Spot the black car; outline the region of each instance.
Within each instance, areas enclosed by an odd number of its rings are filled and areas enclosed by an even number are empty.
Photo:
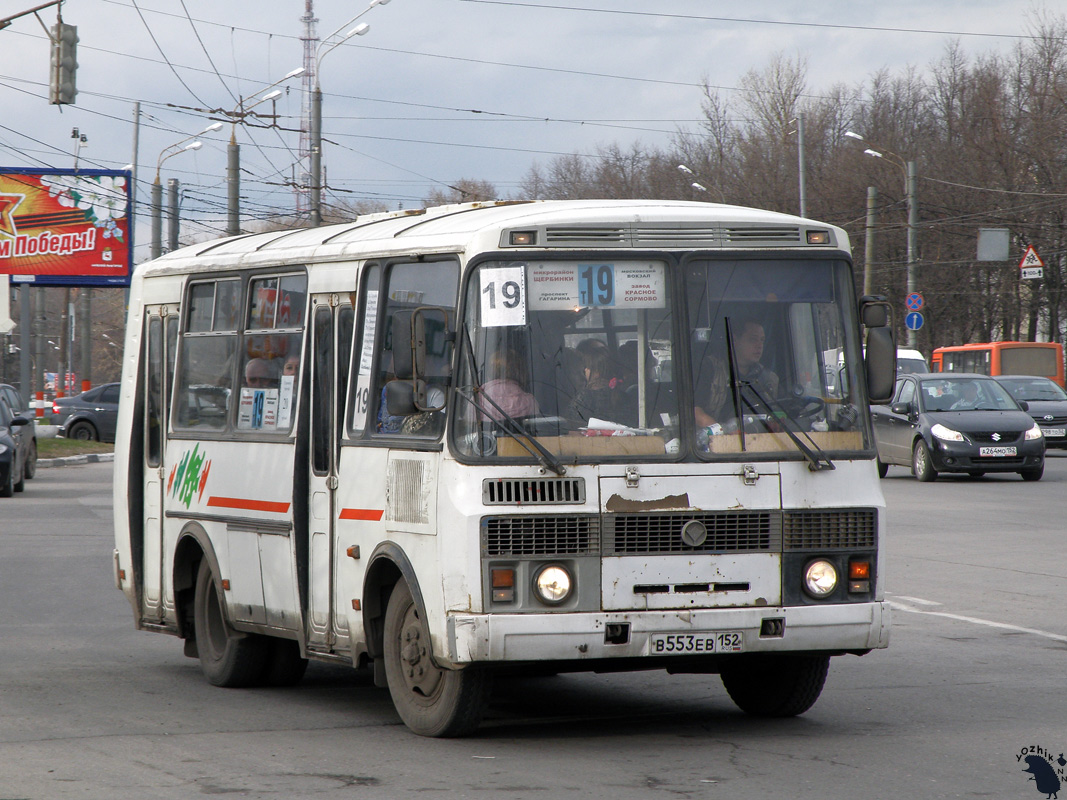
[[[16,414],[4,397],[0,395],[0,497],[10,497],[16,492],[23,492],[25,479],[32,476],[36,466],[35,448],[31,462],[31,444],[34,438],[34,427],[31,419]]]
[[[23,475],[24,479],[31,479],[35,476],[38,456],[37,446],[36,429],[35,425],[29,423],[23,435],[24,439],[21,445],[24,450],[24,464]],[[32,423],[34,419],[34,411],[26,406],[21,395],[16,388],[8,384],[0,384],[0,399],[6,400],[10,409],[16,416],[25,418]]]
[[[988,376],[962,373],[931,373],[901,376],[898,380],[892,403],[887,406],[873,406],[872,413],[877,448],[879,476],[884,477],[889,465],[909,466],[920,481],[933,481],[940,472],[966,473],[977,477],[989,472],[1018,472],[1026,481],[1038,481],[1043,475],[1045,442],[1040,428],[1026,410],[1026,404],[1017,403],[1003,385]]]
[[[115,438],[119,401],[119,382],[100,385],[78,395],[56,399],[53,403],[53,421],[60,426],[59,435],[71,439],[113,442]]]
[[[1004,385],[1016,400],[1024,402],[1028,405],[1028,413],[1039,425],[1045,438],[1047,448],[1067,448],[1067,391],[1051,380],[1044,377],[1021,375],[995,376],[997,381]]]

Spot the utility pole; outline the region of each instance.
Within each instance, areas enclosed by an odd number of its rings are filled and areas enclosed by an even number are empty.
[[[906,171],[908,219],[907,236],[907,294],[911,295],[917,291],[917,242],[918,218],[917,183],[916,161],[912,160],[907,162]],[[917,349],[917,331],[909,327],[907,337],[909,349]]]
[[[240,156],[240,148],[236,141],[235,135],[236,125],[234,125],[231,132],[231,139],[227,148],[227,189],[228,195],[226,236],[234,236],[240,234],[240,174],[239,170]]]
[[[799,192],[799,213],[801,217],[807,217],[806,192],[806,177],[805,144],[804,113],[798,111],[796,119],[797,125]]]
[[[179,192],[179,179],[172,178],[168,180],[168,252],[172,252],[178,249],[179,245],[179,206],[178,202]]]
[[[874,234],[876,219],[877,191],[876,187],[869,186],[867,194],[866,232],[863,295],[872,295],[872,266],[874,258]]]

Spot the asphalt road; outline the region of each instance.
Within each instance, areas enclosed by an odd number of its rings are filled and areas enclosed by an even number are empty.
[[[0,501],[0,798],[183,798],[223,793],[247,797],[395,798],[418,794],[436,798],[813,798],[1045,797],[1023,771],[1022,748],[1067,752],[1067,564],[1064,528],[1067,458],[1052,457],[1041,483],[1024,483],[1015,476],[919,483],[895,467],[883,483],[890,509],[889,584],[895,611],[890,649],[833,661],[824,695],[806,716],[784,721],[757,721],[736,710],[715,676],[579,675],[499,683],[488,721],[472,739],[443,741],[416,738],[399,722],[387,695],[359,671],[313,664],[301,686],[283,690],[223,690],[207,685],[177,639],[133,630],[130,608],[111,580],[110,463],[40,470],[23,495]]]

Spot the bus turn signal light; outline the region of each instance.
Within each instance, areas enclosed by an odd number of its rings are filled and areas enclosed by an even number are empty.
[[[493,602],[514,602],[515,598],[515,572],[514,568],[492,568],[490,571],[491,580],[492,598]]]
[[[849,576],[848,589],[850,593],[868,593],[870,589],[871,565],[869,561],[863,560],[849,562]]]

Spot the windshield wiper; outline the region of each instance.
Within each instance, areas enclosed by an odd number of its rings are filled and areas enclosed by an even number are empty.
[[[565,475],[566,470],[558,458],[537,441],[536,437],[526,431],[521,424],[490,397],[484,393],[478,384],[471,387],[456,387],[456,393],[472,405],[477,414],[486,414],[486,410],[474,396],[477,395],[481,401],[487,401],[502,418],[492,420],[494,425],[515,441],[532,456],[537,459],[542,466],[560,476]]]
[[[805,456],[809,462],[809,468],[813,471],[832,470],[836,467],[825,453],[806,432],[802,430],[800,425],[794,417],[780,404],[763,396],[753,382],[741,381],[742,386],[750,391],[769,413],[769,416],[780,420],[782,429]],[[743,398],[747,405],[755,412],[760,414],[760,409],[747,398]],[[783,421],[788,420],[796,429],[796,433]],[[802,433],[810,446],[801,440],[797,433]]]
[[[565,475],[566,470],[558,458],[537,441],[536,437],[526,432],[520,423],[491,398],[483,392],[478,375],[472,340],[468,326],[464,324],[464,333],[470,368],[473,383],[471,387],[456,387],[455,392],[473,406],[476,420],[479,414],[485,414],[485,409],[474,396],[486,401],[501,415],[502,419],[493,421],[497,427],[515,441],[544,467],[559,476]]]

